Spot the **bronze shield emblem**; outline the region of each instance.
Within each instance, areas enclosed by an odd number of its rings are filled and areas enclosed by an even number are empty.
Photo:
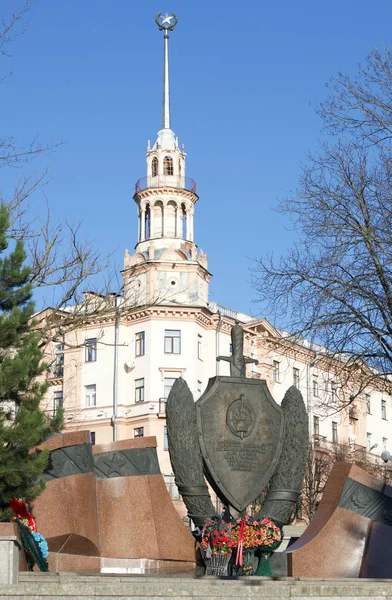
[[[201,450],[205,465],[207,477],[218,495],[239,511],[243,511],[266,486],[276,467],[281,453],[284,433],[284,419],[283,412],[270,393],[265,381],[221,376],[210,379],[207,389],[196,403],[197,423]]]

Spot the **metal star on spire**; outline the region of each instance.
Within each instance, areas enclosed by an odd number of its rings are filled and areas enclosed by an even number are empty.
[[[176,25],[178,21],[178,19],[175,13],[172,13],[170,16],[167,12],[164,16],[161,12],[156,15],[156,22],[160,30],[173,30]]]

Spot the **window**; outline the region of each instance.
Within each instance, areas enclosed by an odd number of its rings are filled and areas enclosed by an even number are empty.
[[[86,385],[85,388],[85,406],[88,407],[92,407],[96,406],[96,387],[95,383],[90,385]]]
[[[53,397],[53,409],[54,415],[56,415],[58,410],[63,408],[63,391],[61,390],[59,391],[55,391]]]
[[[181,348],[181,334],[180,330],[165,330],[164,345],[164,352],[168,354],[180,354]]]
[[[298,388],[299,388],[300,373],[298,368],[293,368],[293,385]]]
[[[369,452],[372,446],[372,434],[368,432],[369,433],[366,433],[367,445],[367,449]]]
[[[53,370],[53,373],[54,377],[63,377],[64,369],[64,345],[63,343],[56,345],[55,352],[55,362]]]
[[[171,390],[172,387],[176,379],[171,377],[169,378],[164,378],[164,399],[167,399]]]
[[[313,395],[314,397],[318,397],[319,395],[319,390],[318,375],[313,375],[312,378]]]
[[[142,332],[136,333],[135,340],[135,355],[136,357],[143,356],[145,353],[145,333],[144,331]]]
[[[95,445],[96,441],[96,436],[95,432],[91,431],[90,434],[90,438],[92,446],[93,445]]]
[[[172,475],[164,475],[164,479],[167,491],[168,491],[169,496],[173,499],[179,499],[180,497],[177,486],[176,487],[174,476]]]
[[[134,438],[143,438],[144,436],[144,427],[140,427],[138,428],[134,428]]]
[[[174,174],[173,163],[173,159],[169,156],[165,156],[163,163],[163,174],[166,175],[170,175],[170,176]]]
[[[332,400],[336,400],[337,398],[337,384],[335,381],[331,381],[330,383],[331,387],[331,392]]]
[[[337,422],[332,422],[332,441],[333,443],[337,443],[338,441],[338,432],[337,428],[338,424]]]
[[[279,361],[274,360],[273,363],[273,381],[276,383],[280,383],[280,365]]]
[[[158,161],[157,157],[154,157],[152,160],[151,167],[151,171],[152,177],[156,177],[158,174]]]
[[[369,393],[367,393],[366,395],[365,393],[366,408],[367,414],[371,414],[371,398]]]
[[[144,402],[144,378],[140,378],[135,380],[135,403],[137,403]]]
[[[382,419],[386,420],[387,418],[387,411],[386,400],[381,400],[381,413]]]
[[[318,436],[319,434],[319,418],[318,416],[314,416],[313,419],[313,432],[315,436]]]
[[[97,342],[96,338],[90,338],[92,339],[87,339],[85,345],[85,361],[88,362],[93,362],[97,360]]]
[[[202,389],[202,381],[198,380],[197,385],[197,391],[198,397],[200,397]]]
[[[168,440],[167,426],[164,426],[164,450],[168,450],[169,449]]]
[[[197,351],[198,359],[202,360],[202,335],[198,334],[197,347]]]
[[[383,437],[382,440],[383,451],[387,451],[388,443],[388,438]]]

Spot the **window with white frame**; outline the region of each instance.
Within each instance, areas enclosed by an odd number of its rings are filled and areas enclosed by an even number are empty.
[[[382,440],[383,451],[387,451],[388,447],[388,438],[383,437]]]
[[[280,383],[280,362],[275,360],[273,362],[273,381],[276,383]]]
[[[135,357],[143,356],[145,353],[145,331],[136,333],[135,338]]]
[[[319,417],[317,416],[313,416],[313,434],[316,436],[320,435],[319,434]]]
[[[95,338],[91,338],[86,340],[85,345],[85,362],[95,362],[97,359],[97,339]]]
[[[331,380],[333,381],[330,382],[331,390],[331,394],[332,400],[337,400],[337,385],[336,381]]]
[[[368,432],[366,434],[367,445],[367,449],[369,452],[372,446],[372,433]]]
[[[165,377],[164,380],[164,399],[167,399],[171,390],[172,387],[176,379],[176,377]]]
[[[134,428],[134,436],[132,436],[136,439],[137,438],[143,438],[144,436],[144,427],[137,427],[139,428]]]
[[[198,334],[197,347],[197,351],[198,359],[202,360],[202,335]]]
[[[164,475],[164,479],[166,487],[168,493],[171,498],[176,500],[180,498],[179,492],[177,487],[175,483],[175,480],[174,475]]]
[[[167,354],[180,354],[181,350],[181,330],[165,330],[164,341],[164,352]]]
[[[319,395],[319,388],[318,375],[313,374],[312,377],[312,383],[313,395],[314,397],[318,397]]]
[[[138,378],[140,379],[135,379],[135,403],[145,402],[144,401],[144,378]]]
[[[64,371],[64,345],[65,344],[61,343],[56,345],[55,350],[55,358],[53,371],[53,375],[56,377],[63,377]]]
[[[382,419],[387,420],[387,407],[386,400],[382,399],[381,402],[381,413]]]
[[[370,393],[366,393],[365,396],[366,406],[366,410],[367,414],[371,414],[371,397]]]
[[[58,410],[63,408],[63,390],[59,390],[54,392],[53,397],[53,411],[56,415]]]
[[[337,443],[338,441],[338,423],[336,422],[332,422],[332,441],[333,443]]]
[[[96,384],[85,385],[85,407],[92,407],[96,406]]]
[[[300,375],[300,373],[299,369],[294,367],[293,370],[293,385],[297,388],[299,389]]]

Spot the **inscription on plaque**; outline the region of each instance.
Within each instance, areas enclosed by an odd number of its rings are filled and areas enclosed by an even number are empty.
[[[273,449],[273,445],[268,443],[259,445],[246,444],[246,447],[240,442],[226,442],[222,441],[217,443],[216,450],[219,454],[223,456],[228,465],[232,471],[243,471],[248,472],[260,470],[260,463],[264,463],[263,459],[269,455]]]

